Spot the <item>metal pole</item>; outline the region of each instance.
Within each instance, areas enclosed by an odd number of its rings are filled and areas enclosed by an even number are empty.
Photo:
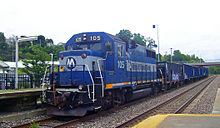
[[[172,48],[170,48],[171,50],[171,64],[172,62]]]
[[[53,54],[51,52],[50,56],[51,54],[51,71],[53,71],[53,64],[54,66],[53,58]]]
[[[15,55],[16,59],[16,64],[15,77],[15,89],[18,89],[18,42],[19,42],[17,38],[16,41],[16,57]]]
[[[159,47],[160,49],[159,45],[160,47],[159,42],[159,25],[157,25],[157,34],[158,46],[158,62],[160,62],[160,54]]]
[[[53,74],[54,76],[53,72],[54,68],[52,67],[54,66],[53,63],[53,54],[51,52],[50,56],[51,54],[51,79],[52,79],[50,84],[53,85],[54,78]]]

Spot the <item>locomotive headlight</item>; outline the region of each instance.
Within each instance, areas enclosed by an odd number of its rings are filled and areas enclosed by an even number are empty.
[[[87,56],[84,52],[81,56],[84,60]]]
[[[78,89],[81,91],[83,90],[83,85],[79,85]]]
[[[46,88],[49,90],[51,90],[51,86],[50,85]]]
[[[64,70],[64,68],[62,67],[60,67],[60,71],[63,72]]]

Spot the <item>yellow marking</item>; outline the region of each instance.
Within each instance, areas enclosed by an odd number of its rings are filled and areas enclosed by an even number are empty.
[[[162,79],[160,79],[160,82],[162,82]]]
[[[167,83],[170,83],[170,81],[167,81]]]
[[[138,83],[141,83],[143,81],[138,81]]]
[[[124,82],[124,85],[130,84],[130,82]]]
[[[164,119],[168,117],[168,115],[158,115],[150,117],[138,124],[133,127],[134,128],[143,128],[147,127],[148,128],[156,128]]]
[[[83,36],[86,36],[86,34],[83,34]]]
[[[214,114],[157,114],[159,115],[152,116],[144,120],[138,124],[132,127],[135,128],[146,128],[144,127],[151,128],[155,128],[159,126],[159,124],[160,124],[169,116],[187,116],[185,117],[189,116],[200,117],[198,116],[203,117],[220,117],[220,115]]]
[[[147,80],[147,82],[151,82],[151,80]]]
[[[106,89],[111,88],[113,88],[113,84],[106,84]]]
[[[85,36],[83,39],[84,40],[86,40]]]

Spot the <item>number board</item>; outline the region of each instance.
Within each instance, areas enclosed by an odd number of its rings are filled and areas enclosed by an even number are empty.
[[[88,41],[101,41],[101,36],[99,35],[90,35],[92,36],[82,37],[76,37],[75,40],[76,43]]]

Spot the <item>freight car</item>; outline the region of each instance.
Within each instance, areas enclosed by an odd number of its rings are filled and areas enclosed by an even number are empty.
[[[166,62],[158,62],[157,65],[158,74],[158,78],[161,80],[162,90],[167,90],[172,87],[176,87],[182,84],[183,84],[183,65],[174,63]]]
[[[169,88],[176,87],[183,85],[184,83],[191,82],[197,80],[198,80],[207,76],[208,76],[208,72],[207,68],[198,67],[194,67],[189,65],[183,64],[179,64],[167,62],[158,62],[157,65],[158,75],[158,79],[160,79],[160,83],[162,86],[161,90],[168,90]]]
[[[176,85],[182,82],[186,79],[187,80],[193,76],[197,70],[193,71],[191,66],[168,63],[158,63],[157,65],[155,51],[144,46],[137,44],[133,41],[129,42],[125,42],[116,36],[103,32],[88,32],[86,33],[80,33],[72,36],[67,42],[65,46],[65,51],[59,53],[59,60],[60,64],[57,68],[53,67],[53,69],[58,69],[58,71],[51,73],[51,83],[46,92],[46,102],[48,106],[47,113],[51,115],[66,116],[84,116],[89,111],[93,111],[99,109],[104,109],[123,104],[128,101],[141,97],[153,94],[159,91],[167,90],[172,85]],[[205,69],[201,75],[207,74]],[[191,74],[187,74],[189,70]]]

